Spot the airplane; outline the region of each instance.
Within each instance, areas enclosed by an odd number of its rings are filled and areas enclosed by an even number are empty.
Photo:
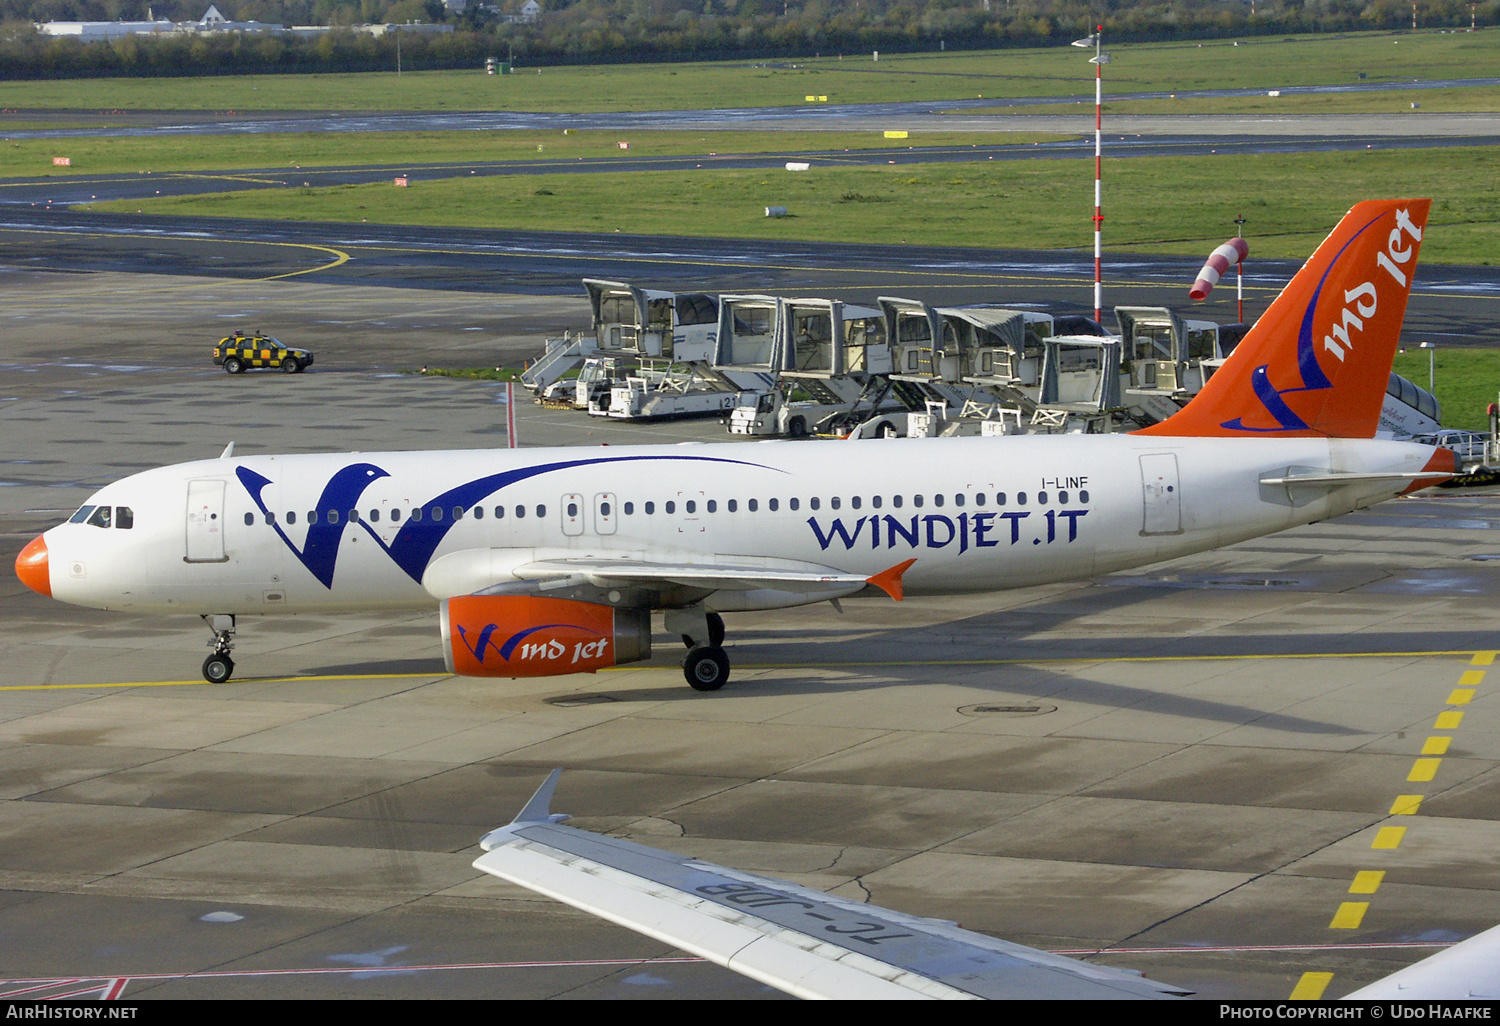
[[[905,914],[793,884],[564,825],[569,816],[549,811],[560,773],[551,773],[511,823],[487,833],[479,842],[484,853],[472,863],[477,869],[701,957],[797,997],[832,999],[1170,999],[1192,992],[1127,971],[1043,951],[969,931],[953,923]],[[1494,927],[1345,996],[1345,1000],[1493,1000],[1500,995],[1500,927]]]
[[[1158,425],[1129,434],[663,446],[235,456],[232,443],[220,457],[141,472],[99,489],[71,518],[28,543],[15,561],[18,578],[44,597],[98,609],[201,616],[213,635],[202,675],[212,683],[230,679],[237,616],[437,608],[445,665],[452,674],[511,678],[590,672],[651,657],[653,610],[687,646],[683,676],[698,691],[717,691],[730,677],[723,614],[838,601],[875,586],[892,597],[997,590],[1092,577],[1239,542],[1347,513],[1453,476],[1454,454],[1430,445],[1374,438],[1431,201],[1364,201],[1351,209],[1190,404]]]

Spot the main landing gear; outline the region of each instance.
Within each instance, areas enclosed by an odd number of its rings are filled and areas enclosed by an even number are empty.
[[[213,653],[206,658],[202,667],[203,676],[210,683],[218,684],[227,681],[232,675],[235,663],[229,655],[234,646],[235,618],[234,614],[203,614],[201,618],[208,625],[213,637],[208,643],[213,649]]]
[[[683,641],[689,650],[683,664],[684,678],[693,689],[706,692],[719,690],[729,680],[730,664],[722,646],[725,635],[724,621],[719,614],[705,611],[700,607],[668,611],[665,625],[668,630],[680,633]]]

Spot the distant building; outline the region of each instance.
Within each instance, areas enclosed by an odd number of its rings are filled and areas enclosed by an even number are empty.
[[[211,5],[199,21],[174,23],[163,19],[139,22],[56,22],[38,23],[34,26],[39,33],[56,37],[71,36],[86,42],[117,39],[132,35],[195,34],[214,32],[246,32],[280,34],[286,31],[283,26],[257,22],[232,22],[226,19],[215,6]]]
[[[540,4],[535,0],[527,0],[521,6],[516,13],[506,15],[505,20],[510,23],[534,23],[540,19],[542,11]]]

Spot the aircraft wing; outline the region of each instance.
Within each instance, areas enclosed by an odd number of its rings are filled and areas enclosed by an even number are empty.
[[[486,853],[473,863],[476,868],[670,944],[799,997],[843,999],[1112,998],[1164,998],[1187,993],[1126,971],[1106,968],[991,938],[944,922],[907,915],[563,825],[548,809],[561,770],[555,770],[511,825],[490,832],[480,842]]]
[[[1345,996],[1345,1000],[1495,1000],[1500,997],[1500,925],[1481,933]]]
[[[862,590],[867,585],[875,585],[899,601],[903,595],[901,576],[916,560],[907,560],[875,575],[853,574],[818,564],[791,560],[747,557],[728,557],[722,561],[704,562],[598,556],[562,556],[538,559],[517,565],[496,566],[492,559],[494,550],[466,550],[442,557],[429,567],[422,584],[432,594],[440,598],[469,594],[484,594],[513,585],[516,580],[580,580],[601,587],[676,584],[713,591],[753,591],[763,589],[829,598],[842,598]]]
[[[697,564],[591,558],[539,560],[517,567],[516,576],[522,578],[581,574],[596,582],[675,583],[717,590],[742,591],[768,589],[815,594],[827,592],[841,597],[858,591],[868,584],[878,587],[900,601],[902,589],[899,578],[915,560],[909,560],[873,576],[845,573],[834,568],[782,560],[739,564],[730,562]]]

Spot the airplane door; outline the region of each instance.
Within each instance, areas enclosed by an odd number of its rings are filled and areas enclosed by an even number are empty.
[[[578,536],[582,534],[584,529],[584,508],[582,496],[578,494],[567,494],[562,497],[560,505],[562,520],[562,529],[565,536]]]
[[[189,480],[186,519],[185,562],[226,562],[224,539],[224,499],[226,483],[222,480]]]
[[[1143,484],[1144,511],[1142,535],[1152,535],[1181,533],[1180,485],[1176,454],[1146,454],[1139,457]]]
[[[616,532],[616,496],[612,493],[600,493],[595,496],[594,503],[594,528],[596,533],[600,535],[609,535]]]

